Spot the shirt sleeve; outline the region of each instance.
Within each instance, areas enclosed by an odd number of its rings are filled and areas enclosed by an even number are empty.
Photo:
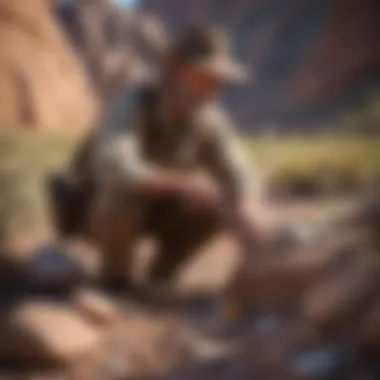
[[[121,92],[108,104],[98,133],[96,153],[94,163],[96,179],[100,186],[129,188],[133,188],[138,186],[143,183],[146,179],[156,175],[157,171],[154,165],[149,164],[144,158],[141,148],[141,141],[144,136],[141,136],[141,127],[140,112],[135,112],[142,108],[144,112],[153,100],[149,99],[156,93],[153,90],[154,86],[150,84],[146,84],[140,87],[130,90],[126,89]]]
[[[117,188],[132,189],[138,187],[147,178],[155,173],[154,168],[147,164],[141,157],[136,139],[132,134],[128,134],[120,136],[103,136],[103,141],[100,142],[95,157],[95,169],[97,182],[102,186]]]
[[[232,127],[232,123],[228,117],[219,108],[207,113],[203,120],[203,127],[205,132],[202,145],[201,153],[201,159],[203,164],[206,169],[221,185],[225,193],[226,202],[232,207],[240,199],[247,196],[252,195],[259,190],[259,185],[258,178],[254,178],[254,172],[252,166],[252,162],[240,144],[236,135]]]

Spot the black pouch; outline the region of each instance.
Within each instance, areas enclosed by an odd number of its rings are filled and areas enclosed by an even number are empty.
[[[83,230],[93,195],[93,186],[89,183],[75,181],[69,177],[62,174],[54,174],[49,177],[47,185],[48,187],[48,194],[50,199],[53,217],[53,222],[57,230],[61,237],[67,237],[80,234]]]

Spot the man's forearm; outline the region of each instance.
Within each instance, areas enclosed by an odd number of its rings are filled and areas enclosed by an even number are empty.
[[[172,195],[177,193],[184,188],[184,183],[188,181],[184,176],[178,173],[174,172],[156,171],[145,177],[139,184],[139,192],[148,196],[159,197],[159,196]]]
[[[198,208],[213,209],[218,213],[221,206],[220,198],[220,194],[217,188],[211,184],[204,181],[200,181],[195,178],[194,177],[173,171],[165,171],[163,172],[155,172],[151,175],[147,177],[140,183],[139,190],[140,194],[145,194],[145,196],[153,198],[168,197],[176,197],[184,202],[190,208]]]
[[[258,227],[254,218],[249,213],[248,201],[247,201],[246,197],[235,194],[235,196],[231,196],[226,199],[225,205],[227,206],[225,210],[225,216],[230,227],[230,228],[242,246],[243,250],[250,250],[256,247],[260,239],[261,239]]]

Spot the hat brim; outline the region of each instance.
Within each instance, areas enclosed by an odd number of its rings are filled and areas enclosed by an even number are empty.
[[[251,80],[251,76],[248,69],[245,65],[230,59],[222,57],[224,58],[219,58],[205,61],[197,63],[197,66],[217,77],[224,82],[230,83],[243,84]]]

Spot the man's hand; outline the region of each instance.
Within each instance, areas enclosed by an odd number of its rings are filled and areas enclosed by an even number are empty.
[[[264,205],[255,205],[251,199],[249,200],[241,200],[236,206],[232,208],[231,214],[229,219],[231,228],[245,251],[249,253],[253,251],[265,241],[268,235],[270,223]]]
[[[246,210],[236,208],[231,218],[231,226],[237,237],[240,241],[250,244],[257,241],[258,232],[256,228],[256,224],[252,217],[247,214]]]
[[[221,210],[222,205],[222,201],[221,194],[218,188],[212,183],[193,178],[189,178],[187,182],[183,182],[183,186],[181,192],[184,200],[191,209],[200,211],[204,210],[208,210],[212,209],[216,211]]]
[[[203,208],[217,207],[220,200],[220,195],[217,188],[212,184],[190,176],[183,175],[177,172],[164,172],[158,173],[153,177],[149,178],[141,187],[141,192],[151,197],[173,196],[179,198],[186,202],[190,208],[202,209]]]

